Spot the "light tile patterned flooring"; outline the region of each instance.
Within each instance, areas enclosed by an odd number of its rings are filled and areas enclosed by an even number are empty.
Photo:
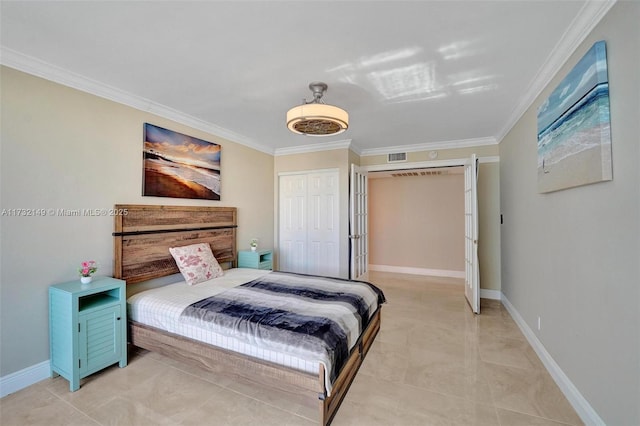
[[[498,301],[482,300],[482,313],[478,316],[471,313],[464,298],[463,287],[458,280],[372,272],[369,279],[383,289],[388,300],[383,310],[381,330],[334,420],[333,425],[573,425],[582,423],[539,360],[504,307]],[[79,391],[70,394],[67,381],[60,377],[43,381],[0,400],[0,425],[19,425],[316,425],[317,407],[309,408],[294,395],[285,395],[236,378],[224,377],[193,368],[151,352],[138,351],[130,355],[129,364],[124,370],[114,366],[83,380]]]

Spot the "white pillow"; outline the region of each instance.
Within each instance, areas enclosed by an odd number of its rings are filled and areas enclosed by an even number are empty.
[[[192,245],[168,248],[185,280],[189,285],[193,285],[215,278],[223,276],[224,272],[215,258],[208,243],[200,243]]]

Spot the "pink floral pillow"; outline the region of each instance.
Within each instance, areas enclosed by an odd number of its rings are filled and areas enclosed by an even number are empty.
[[[185,280],[190,285],[197,284],[210,279],[223,276],[224,272],[213,255],[209,244],[205,243],[200,243],[187,246],[168,248]]]

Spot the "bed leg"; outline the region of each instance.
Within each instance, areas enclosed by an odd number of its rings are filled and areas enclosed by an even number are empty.
[[[320,392],[318,393],[319,401],[320,420],[322,426],[327,426],[329,423],[329,399],[327,394],[325,382],[325,369],[323,364],[320,364],[319,367],[318,379],[319,379]]]

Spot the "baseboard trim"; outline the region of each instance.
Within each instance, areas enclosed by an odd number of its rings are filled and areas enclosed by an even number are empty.
[[[401,273],[414,275],[431,276],[465,279],[465,271],[442,270],[422,268],[392,266],[388,265],[370,265],[368,265],[368,270],[375,271]],[[480,289],[480,297],[485,299],[500,300],[502,299],[502,293],[498,290],[484,289]]]
[[[605,426],[605,423],[564,372],[547,351],[544,346],[513,305],[509,301],[506,296],[502,294],[502,302],[548,371],[552,377],[581,419],[587,425],[600,425]]]
[[[49,360],[47,360],[24,369],[10,374],[0,378],[0,398],[4,397],[50,377],[51,375],[50,364]]]
[[[486,299],[498,300],[502,300],[502,293],[498,290],[484,289],[480,289],[480,297]]]
[[[465,275],[464,271],[443,270],[411,267],[403,267],[387,265],[372,265],[368,265],[369,270],[375,271],[401,273],[414,275],[435,276],[441,277],[460,278],[464,279]]]

